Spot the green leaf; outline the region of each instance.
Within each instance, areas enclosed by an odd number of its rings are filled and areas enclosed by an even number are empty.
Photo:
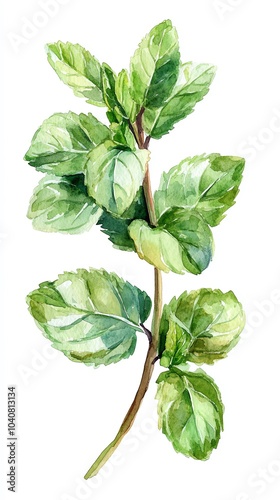
[[[157,396],[158,402],[159,427],[171,443],[176,451],[188,457],[200,460],[204,460],[208,459],[213,449],[217,448],[223,426],[223,414],[224,408],[219,390],[213,379],[207,375],[204,371],[200,370],[193,372],[183,372],[177,369],[162,373],[157,380],[158,386]]]
[[[160,348],[161,364],[166,367],[183,364],[189,361],[199,364],[203,363],[212,364],[217,360],[225,358],[229,352],[237,343],[245,324],[245,316],[242,306],[232,291],[224,293],[220,290],[203,289],[190,292],[184,292],[177,301],[175,297],[170,304],[164,308],[163,317],[160,328]]]
[[[110,127],[113,136],[112,138],[114,143],[119,146],[123,148],[127,148],[131,150],[135,150],[135,139],[131,131],[127,122],[124,121],[120,123],[113,122]]]
[[[135,123],[136,117],[140,110],[140,106],[136,104],[131,95],[131,87],[127,70],[123,69],[118,75],[116,79],[115,87],[115,91],[117,99],[121,106],[124,111],[125,116],[124,117],[128,119],[131,123]]]
[[[141,331],[140,324],[147,320],[151,307],[151,301],[147,294],[112,273],[110,274],[103,270],[88,270],[80,269],[75,272],[67,272],[59,276],[56,281],[42,283],[39,288],[28,295],[27,300],[30,312],[45,336],[52,341],[52,346],[65,354],[70,360],[96,366],[114,363],[126,358],[133,354],[136,343],[136,332]]]
[[[104,63],[102,65],[102,77],[104,97],[105,102],[108,108],[113,114],[113,120],[117,123],[121,123],[123,119],[123,115],[125,114],[121,108],[116,95],[116,75],[112,69],[108,64]]]
[[[178,208],[168,210],[159,220],[157,228],[151,228],[146,222],[139,220],[134,221],[129,227],[129,233],[134,242],[139,257],[145,260],[152,265],[166,272],[172,271],[181,275],[185,270],[194,274],[199,274],[207,268],[212,258],[213,248],[212,234],[208,226],[196,212]]]
[[[212,233],[209,227],[195,210],[190,210],[179,208],[171,208],[162,215],[158,222],[158,226],[168,231],[180,244],[183,250],[183,263],[186,270],[194,274],[199,274],[205,270],[209,265],[212,259],[214,248],[213,238]]]
[[[203,99],[208,92],[211,83],[215,75],[216,69],[213,65],[205,64],[197,64],[189,62],[180,66],[179,76],[176,84],[171,94],[164,105],[158,109],[145,109],[143,117],[144,128],[147,134],[156,139],[159,139],[173,129],[175,124],[193,112],[196,104]]]
[[[179,64],[180,58],[177,33],[170,20],[166,20],[153,28],[149,34],[143,39],[131,60],[131,84],[132,82],[131,94],[134,100],[141,106],[152,108],[158,108],[162,106],[170,95],[174,86],[176,83],[179,71]]]
[[[47,57],[50,64],[62,81],[71,88],[76,96],[86,98],[88,103],[98,106],[104,106],[102,76],[101,66],[97,59],[86,50],[78,44],[64,43],[60,41],[46,46]]]
[[[38,171],[51,173],[59,176],[66,175],[73,175],[83,172],[89,151],[104,141],[111,138],[111,131],[94,117],[90,112],[88,115],[82,114],[78,115],[72,112],[65,113],[57,113],[46,119],[36,132],[33,137],[31,145],[24,158],[30,165],[35,167]]]
[[[176,273],[181,274],[186,270],[183,263],[183,251],[178,241],[168,232],[160,228],[151,228],[146,221],[138,220],[134,220],[130,225],[128,229],[130,236],[134,242],[137,253],[140,258],[145,260],[150,264],[167,273],[171,270]]]
[[[35,189],[32,197],[27,215],[32,221],[34,228],[41,231],[50,232],[60,232],[64,233],[77,234],[90,229],[99,219],[103,212],[87,194],[84,184],[84,176],[81,175],[63,177],[47,176],[43,178]]]
[[[129,234],[128,227],[134,219],[139,219],[148,220],[148,215],[145,198],[142,187],[141,187],[135,199],[130,207],[123,214],[122,218],[116,217],[103,209],[103,213],[98,222],[103,232],[107,235],[115,248],[126,251],[135,251],[135,245]]]
[[[167,173],[163,173],[161,180],[159,189],[155,194],[155,206],[157,217],[160,217],[165,211],[174,206],[185,208],[194,209],[199,213],[210,226],[215,226],[219,224],[224,217],[224,213],[235,203],[235,199],[239,191],[239,186],[241,182],[245,163],[243,158],[231,156],[221,156],[218,154],[211,154],[187,158],[178,165],[174,167]]]
[[[149,154],[148,150],[140,150],[136,151],[122,150],[115,148],[113,143],[108,141],[94,149],[89,155],[86,167],[86,183],[89,193],[96,201],[101,206],[111,213],[121,216],[128,208],[132,203],[143,181]]]

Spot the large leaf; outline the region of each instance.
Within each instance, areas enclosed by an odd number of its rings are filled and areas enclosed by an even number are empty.
[[[42,283],[39,288],[28,295],[27,300],[30,312],[45,336],[52,341],[52,346],[61,351],[71,360],[81,362],[90,365],[98,366],[102,364],[106,365],[126,358],[133,354],[136,343],[136,332],[141,331],[140,324],[144,322],[149,315],[151,307],[151,301],[147,294],[123,280],[113,273],[110,274],[103,270],[88,270],[80,269],[76,272],[67,272],[59,276],[56,281]]]
[[[134,242],[139,257],[145,260],[154,266],[166,272],[172,271],[181,275],[185,270],[194,274],[199,274],[208,267],[212,257],[213,249],[212,233],[207,225],[199,215],[194,211],[189,211],[184,209],[176,208],[168,211],[159,219],[157,228],[151,228],[146,222],[139,220],[133,221],[129,227],[129,233]]]
[[[97,59],[86,50],[78,44],[64,43],[60,41],[53,44],[48,44],[46,48],[48,60],[50,64],[61,80],[71,88],[76,96],[81,97],[85,97],[89,103],[99,106],[104,106],[102,76],[101,66]]]
[[[202,289],[188,293],[184,292],[178,300],[173,299],[169,305],[165,306],[160,328],[160,346],[161,364],[166,367],[177,365],[191,361],[199,364],[203,363],[212,364],[217,360],[225,358],[230,350],[236,345],[245,324],[245,315],[241,305],[232,291],[224,293],[220,290]]]
[[[157,381],[159,385],[157,393],[158,404],[159,426],[167,437],[171,442],[175,450],[189,457],[201,460],[208,459],[213,449],[217,448],[223,426],[223,411],[224,409],[219,390],[211,377],[201,370],[194,372],[182,371],[174,368],[173,370],[162,373],[159,377]]]
[[[90,112],[88,115],[82,114],[78,115],[72,112],[65,113],[57,113],[46,119],[36,132],[33,137],[31,145],[24,158],[26,160],[39,171],[52,173],[56,175],[72,175],[83,172],[87,159],[88,152],[93,148],[112,136],[109,129],[95,118]]]
[[[132,86],[131,91],[133,99],[141,106],[152,108],[157,108],[161,107],[170,95],[178,77],[180,56],[179,51],[177,33],[170,20],[166,20],[153,28],[149,34],[143,39],[131,60],[131,80]]]
[[[210,85],[215,75],[216,68],[208,64],[197,64],[189,62],[180,67],[178,80],[170,96],[162,107],[158,109],[145,109],[143,117],[144,128],[147,134],[156,139],[160,139],[165,134],[172,130],[177,122],[183,119],[188,115],[193,112],[195,105],[208,93]]]
[[[91,228],[99,219],[103,212],[87,194],[84,184],[84,176],[82,174],[74,176],[59,177],[53,176],[47,176],[43,178],[35,189],[31,199],[28,212],[28,216],[32,221],[34,228],[41,231],[52,232],[58,232],[74,234],[80,233]]]
[[[224,217],[224,213],[235,203],[235,199],[238,194],[245,162],[243,158],[230,156],[221,156],[218,154],[211,154],[188,158],[183,161],[177,166],[173,167],[168,173],[163,173],[161,180],[159,189],[155,194],[155,205],[157,216],[159,217],[172,206],[196,209],[210,226],[215,226],[219,224]]]
[[[150,153],[146,150],[140,150],[136,151],[122,150],[115,148],[113,143],[107,142],[92,150],[89,155],[86,167],[86,182],[89,194],[103,207],[108,211],[114,214],[121,216],[128,208],[132,203],[143,181],[146,169],[146,164]]]
[[[126,251],[135,251],[135,245],[129,234],[128,227],[134,219],[139,219],[148,220],[148,212],[142,186],[132,204],[121,217],[117,217],[103,209],[103,213],[98,222],[103,232],[108,235],[109,239],[113,244],[115,248]]]

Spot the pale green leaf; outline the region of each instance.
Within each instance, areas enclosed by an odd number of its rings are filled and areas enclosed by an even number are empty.
[[[160,109],[145,109],[143,117],[144,128],[147,134],[156,139],[159,139],[173,129],[175,124],[193,112],[195,105],[208,93],[210,85],[215,75],[216,68],[208,64],[197,64],[189,62],[180,67],[179,76],[176,84],[166,102]]]
[[[218,154],[212,154],[187,158],[178,165],[174,167],[167,173],[163,173],[160,184],[159,189],[155,194],[155,207],[158,218],[168,209],[175,206],[196,210],[210,226],[215,226],[219,224],[224,217],[224,213],[235,203],[235,199],[239,191],[239,186],[241,182],[245,163],[243,158],[231,156],[221,156]]]
[[[90,112],[88,115],[82,114],[78,115],[72,112],[65,113],[56,113],[44,121],[33,137],[31,145],[24,158],[30,165],[35,167],[38,171],[47,172],[60,176],[65,175],[73,175],[83,172],[87,159],[87,154],[95,147],[111,137],[111,131],[94,117]]]
[[[116,93],[116,80],[117,78],[115,73],[109,65],[103,62],[102,67],[102,78],[104,98],[106,104],[108,108],[113,114],[112,122],[121,123],[123,120],[124,111],[122,110],[117,98]]]
[[[143,181],[149,156],[149,152],[145,150],[134,151],[117,149],[112,142],[106,142],[93,150],[89,155],[86,167],[86,183],[89,193],[96,201],[101,206],[111,213],[121,216],[128,208],[132,203]]]
[[[179,71],[179,64],[180,58],[177,33],[170,20],[166,20],[153,28],[147,36],[143,39],[131,60],[131,94],[134,100],[141,106],[152,108],[156,108],[161,107],[170,95],[174,86],[176,83]]]
[[[47,176],[43,178],[35,189],[31,199],[28,212],[28,216],[32,221],[34,228],[41,231],[50,232],[57,232],[73,234],[77,234],[90,229],[99,219],[103,212],[87,194],[84,184],[84,176],[81,175],[63,177]]]
[[[224,408],[219,390],[213,379],[207,375],[204,371],[198,370],[194,372],[172,369],[172,370],[162,373],[157,380],[158,386],[157,396],[158,404],[159,427],[171,443],[176,451],[188,457],[200,460],[204,460],[208,459],[213,449],[217,448],[223,426],[223,414]]]
[[[213,248],[212,234],[208,226],[196,212],[178,208],[167,211],[159,220],[157,228],[151,228],[146,222],[139,220],[133,221],[129,227],[129,233],[134,242],[138,254],[140,258],[145,260],[152,265],[166,272],[172,271],[181,275],[185,270],[194,274],[199,274],[207,268],[212,258]]]
[[[194,210],[190,210],[179,208],[171,208],[162,215],[158,222],[158,226],[168,231],[179,242],[183,252],[183,263],[186,270],[194,274],[199,274],[205,270],[209,265],[212,259],[214,248],[213,238],[212,233],[209,227],[198,213]]]
[[[151,307],[151,301],[147,294],[112,273],[110,274],[103,270],[88,270],[80,269],[75,272],[67,272],[59,276],[56,281],[42,283],[39,288],[28,295],[27,300],[30,312],[45,336],[52,342],[52,346],[65,354],[69,359],[91,365],[98,366],[102,364],[107,365],[129,357],[134,351],[136,343],[136,332],[141,330],[140,325],[148,318]]]
[[[178,365],[190,361],[200,364],[204,363],[212,364],[217,360],[225,358],[229,352],[237,343],[245,324],[245,316],[242,306],[232,291],[224,293],[220,290],[202,289],[189,293],[185,292],[177,299],[173,299],[170,305],[165,307],[160,329],[160,346],[161,364],[166,367],[173,365]]]
[[[161,270],[168,273],[170,270],[181,275],[185,270],[183,259],[183,251],[178,241],[167,231],[160,228],[151,228],[146,221],[139,220],[134,220],[128,228],[130,236],[134,242],[138,256],[142,259],[146,260],[148,263]]]
[[[88,103],[104,107],[102,76],[101,66],[97,59],[86,50],[78,44],[64,43],[60,41],[59,42],[47,45],[46,50],[49,63],[56,72],[60,79],[73,90],[74,94],[79,97],[85,97]]]

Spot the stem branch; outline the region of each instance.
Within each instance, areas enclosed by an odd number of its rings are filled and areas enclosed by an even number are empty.
[[[151,331],[146,328],[144,324],[141,323],[140,325],[143,330],[143,331],[147,337],[149,341],[149,345],[152,341],[152,335]]]

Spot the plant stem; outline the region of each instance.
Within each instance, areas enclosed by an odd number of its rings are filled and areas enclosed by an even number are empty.
[[[162,298],[162,275],[160,270],[154,267],[154,278],[155,282],[154,297],[154,310],[152,324],[152,337],[155,348],[158,350],[159,336],[159,331],[162,312],[162,305],[163,307]]]
[[[147,391],[153,372],[155,363],[158,358],[159,329],[162,311],[162,278],[160,269],[154,268],[154,309],[152,323],[152,328],[151,335],[147,335],[149,340],[149,347],[146,358],[140,383],[134,399],[126,415],[116,436],[113,440],[102,452],[85,475],[86,480],[96,475],[113,454],[133,424],[143,399]],[[157,220],[151,186],[149,167],[147,162],[145,177],[143,183],[143,188],[149,216],[149,223],[155,227],[157,224]],[[133,132],[138,144],[139,149],[148,149],[150,139],[149,135],[145,138],[142,122],[144,108],[142,108],[136,120],[136,127],[129,126]],[[141,326],[147,334],[148,330],[142,324]]]
[[[149,221],[152,226],[156,226],[157,224],[157,220],[155,212],[153,197],[151,186],[149,169],[149,165],[147,163],[146,170],[146,171],[143,183],[144,194],[145,196],[149,217]]]
[[[147,391],[154,367],[153,361],[157,353],[153,341],[149,347],[140,384],[134,399],[115,438],[103,451],[85,475],[85,479],[95,476],[112,455],[119,445],[124,437],[131,428],[133,424],[142,401]]]

